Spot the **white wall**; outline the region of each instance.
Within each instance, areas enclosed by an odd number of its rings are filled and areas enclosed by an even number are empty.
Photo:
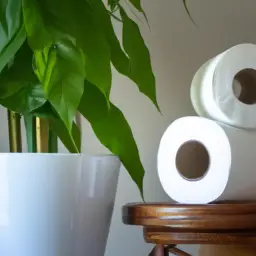
[[[132,83],[122,76],[115,74],[112,95],[113,102],[122,109],[131,125],[139,147],[142,160],[146,170],[145,184],[145,196],[147,201],[170,201],[162,190],[158,180],[156,169],[156,154],[160,138],[167,126],[176,118],[187,115],[194,115],[189,96],[190,83],[194,73],[203,62],[229,47],[242,42],[256,42],[256,0],[193,0],[187,1],[197,26],[194,26],[188,18],[183,8],[181,0],[144,0],[143,4],[150,23],[150,32],[146,25],[140,24],[152,57],[152,61],[157,80],[157,91],[158,99],[163,115],[161,116],[147,98],[139,94],[137,89]],[[125,171],[122,170],[119,182],[116,202],[107,249],[106,256],[128,256],[132,255],[139,256],[147,255],[152,247],[143,241],[141,228],[124,226],[121,220],[121,206],[127,203],[140,201],[139,193]],[[91,153],[102,153],[106,151],[96,140],[86,122],[84,122],[84,150]],[[8,151],[7,127],[0,122],[0,152]],[[189,246],[185,248],[195,256],[197,247]],[[6,112],[0,108],[0,121]]]

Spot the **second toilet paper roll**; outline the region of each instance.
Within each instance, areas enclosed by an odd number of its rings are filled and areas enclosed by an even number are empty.
[[[241,44],[231,48],[205,63],[196,73],[193,79],[191,87],[191,97],[192,103],[197,113],[202,116],[216,120],[232,126],[249,129],[256,129],[256,49],[256,45],[250,44]]]
[[[166,193],[174,200],[180,203],[201,204],[207,203],[218,200],[256,200],[256,171],[255,173],[256,160],[254,153],[256,149],[256,137],[251,133],[233,128],[229,126],[220,125],[210,120],[199,117],[184,117],[175,121],[168,127],[161,140],[158,155],[158,172],[161,183]]]

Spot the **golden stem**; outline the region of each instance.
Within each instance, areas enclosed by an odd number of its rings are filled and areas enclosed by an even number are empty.
[[[46,153],[48,152],[49,144],[48,146],[49,138],[49,124],[47,119],[41,119],[38,117],[36,117],[36,138],[37,152],[40,153]]]
[[[9,135],[9,142],[10,152],[22,152],[22,145],[21,132],[20,115],[9,110],[8,111],[8,117]]]

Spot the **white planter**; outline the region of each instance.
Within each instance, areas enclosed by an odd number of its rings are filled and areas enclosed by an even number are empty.
[[[101,177],[95,176],[93,170],[82,167],[82,162],[88,165],[88,157],[72,154],[0,154],[0,256],[79,256],[88,255],[84,249],[79,250],[81,243],[87,243],[86,239],[91,239],[85,231],[81,229],[79,223],[84,224],[88,221],[93,221],[85,207],[94,205],[96,208],[90,208],[93,214],[97,211],[95,203],[85,203],[90,199],[94,198],[96,202],[98,197],[91,191],[100,191],[97,181],[94,189],[88,190],[83,187],[88,185],[83,182],[87,175],[89,180],[94,177],[105,185]],[[80,234],[85,235],[81,240]],[[92,159],[91,163],[98,163]],[[114,192],[111,199],[114,200]],[[94,171],[98,173],[98,168]],[[81,255],[76,253],[81,251]],[[90,243],[94,242],[92,239]]]
[[[114,204],[120,168],[120,162],[119,158],[109,155],[104,156],[85,156],[83,160],[83,166],[80,187],[78,206],[78,215],[76,219],[76,230],[78,231],[77,235],[75,256],[103,256],[104,254],[108,235]]]

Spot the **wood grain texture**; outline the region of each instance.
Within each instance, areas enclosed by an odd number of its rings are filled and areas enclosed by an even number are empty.
[[[123,223],[131,225],[139,225],[144,227],[144,233],[145,241],[149,243],[162,244],[226,244],[228,245],[235,244],[247,245],[256,244],[256,203],[250,202],[244,202],[238,203],[231,202],[225,203],[202,205],[165,204],[128,204],[123,207]]]
[[[256,249],[255,247],[241,246],[217,246],[209,245],[205,246],[205,245],[200,247],[199,254],[198,256],[255,256],[256,254]]]
[[[123,221],[125,224],[146,226],[166,226],[174,228],[191,229],[198,229],[207,230],[211,229],[218,230],[223,230],[230,229],[234,230],[241,229],[256,229],[256,203],[250,203],[226,204],[193,205],[173,204],[128,204],[123,207]]]
[[[169,229],[165,228],[144,228],[144,237],[146,242],[155,244],[160,243],[167,244],[225,244],[229,245],[236,244],[249,245],[256,244],[256,231],[250,232],[245,231],[238,233],[232,232],[228,232],[228,230],[225,232],[212,231],[204,232],[197,230],[192,231],[188,232],[182,230],[178,230],[170,228]]]

